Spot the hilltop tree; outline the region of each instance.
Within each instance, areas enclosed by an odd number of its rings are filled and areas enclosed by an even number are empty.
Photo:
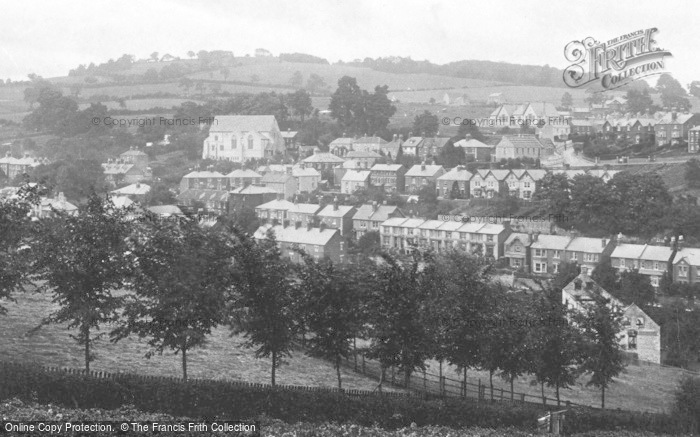
[[[628,111],[635,113],[655,112],[657,108],[650,95],[648,89],[638,90],[639,89],[630,88],[627,92],[626,96],[627,102],[627,107]]]
[[[187,54],[187,56],[193,59],[194,57],[195,59],[196,53],[193,51],[188,51]]]
[[[154,349],[145,354],[149,359],[155,352],[162,354],[166,348],[181,354],[183,380],[187,380],[187,353],[193,349],[204,345],[211,330],[224,321],[225,294],[230,286],[231,249],[226,245],[226,239],[210,229],[201,227],[193,217],[183,220],[160,220],[153,215],[143,225],[131,240],[132,259],[136,267],[132,276],[135,295],[125,305],[122,325],[112,332],[114,342],[133,334],[148,339],[148,344]]]
[[[368,134],[373,135],[385,130],[389,122],[390,117],[395,113],[396,109],[391,103],[387,96],[388,92],[388,86],[377,86],[374,93],[370,94],[358,86],[355,78],[345,76],[338,81],[338,87],[331,99],[329,107],[331,111],[331,117],[337,120],[340,126],[344,131],[360,135]]]
[[[610,308],[610,303],[601,298],[592,303],[585,306],[583,311],[574,315],[574,319],[583,336],[582,347],[581,351],[584,358],[580,368],[583,372],[591,375],[588,385],[601,389],[601,408],[605,408],[605,391],[617,376],[625,368],[624,360],[617,337],[621,329],[621,314],[619,310]]]
[[[568,221],[566,215],[569,211],[570,203],[570,198],[569,193],[571,186],[569,179],[565,174],[556,174],[548,173],[540,182],[537,190],[533,196],[533,200],[537,201],[541,201],[545,203],[547,212],[555,217],[556,223],[564,223]]]
[[[57,218],[43,221],[41,225],[40,237],[33,251],[40,280],[44,281],[38,291],[53,293],[53,299],[60,307],[43,320],[42,324],[67,322],[70,329],[77,328],[78,334],[70,336],[84,348],[85,371],[90,371],[90,362],[96,358],[90,348],[105,334],[92,335],[100,326],[118,321],[122,299],[112,293],[124,286],[130,270],[129,263],[125,254],[127,247],[125,242],[128,235],[128,226],[124,210],[114,208],[110,201],[92,195],[83,209],[75,216],[57,211]]]
[[[312,73],[307,80],[306,89],[311,93],[316,93],[322,91],[327,85],[324,79],[320,76],[314,73]]]
[[[660,175],[656,173],[632,174],[628,172],[619,172],[608,182],[616,203],[617,208],[613,215],[616,229],[606,228],[612,231],[617,230],[626,234],[636,233],[643,235],[652,235],[662,228],[667,208],[672,205],[672,198]]]
[[[149,58],[150,59],[154,61],[158,61],[159,57],[159,53],[157,52],[152,52]]]
[[[439,121],[437,115],[433,114],[426,110],[421,114],[416,116],[413,123],[413,132],[417,132],[423,136],[431,137],[436,135],[439,129]]]
[[[291,77],[289,81],[290,85],[295,88],[301,88],[303,85],[303,81],[304,79],[302,73],[299,71],[295,71]]]

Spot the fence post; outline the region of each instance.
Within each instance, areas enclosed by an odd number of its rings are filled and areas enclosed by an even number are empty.
[[[467,397],[467,387],[466,380],[463,380],[462,383],[462,389],[463,399],[466,399]]]
[[[502,388],[500,388],[500,401],[503,401],[504,397],[504,389]]]
[[[440,388],[440,394],[443,398],[445,395],[445,384],[446,386],[445,376],[440,376],[440,380],[439,384]]]

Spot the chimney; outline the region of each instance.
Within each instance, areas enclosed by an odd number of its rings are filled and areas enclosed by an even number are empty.
[[[136,184],[136,188],[140,188],[140,182],[137,182]]]
[[[281,200],[283,200],[283,193],[277,193],[277,197],[276,195],[278,201]]]
[[[339,198],[335,197],[333,203],[333,210],[336,211],[338,210],[338,199]]]
[[[602,238],[601,241],[601,247],[604,248],[605,248],[607,244],[607,240],[604,238]]]
[[[399,137],[399,141],[403,142],[403,138],[404,140],[403,134],[400,134]]]
[[[296,221],[295,224],[295,229],[299,229],[301,225],[301,221]]]
[[[291,175],[292,173],[292,167],[291,165],[287,165],[286,168],[286,174]]]
[[[426,165],[424,160],[421,165],[421,170],[424,171],[426,170]]]
[[[378,203],[375,201],[372,202],[372,207],[373,211],[376,211],[378,207]]]
[[[682,250],[683,248],[684,239],[683,235],[679,235],[681,236],[678,236],[678,250]]]
[[[11,157],[11,151],[7,151],[6,153],[6,157],[9,157],[7,158]]]
[[[283,220],[283,228],[285,228],[289,226],[289,220]]]
[[[325,222],[321,222],[319,225],[319,231],[322,232],[325,230],[326,226]]]
[[[393,140],[394,142],[397,141],[398,135],[396,134],[393,135]]]
[[[382,203],[383,205],[387,205],[387,201],[385,199]]]
[[[581,279],[577,278],[574,281],[574,286],[575,290],[581,290],[581,287],[582,283]]]
[[[530,243],[534,242],[533,233],[531,230],[529,233],[528,231],[528,242]]]
[[[533,236],[533,242],[537,242],[538,241],[539,233],[540,232],[535,232]]]
[[[617,235],[617,244],[618,246],[622,244],[623,235],[620,231]]]
[[[307,231],[311,231],[312,227],[313,227],[312,224],[311,220],[308,220],[307,223]]]
[[[673,121],[677,120],[677,110],[674,106],[672,109],[672,119]]]

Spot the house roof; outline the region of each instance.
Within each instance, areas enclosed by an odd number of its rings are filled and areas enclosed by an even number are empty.
[[[329,144],[329,148],[331,146],[350,146],[353,144],[354,140],[353,138],[346,137],[342,137],[334,140]]]
[[[125,195],[144,195],[151,191],[151,187],[146,184],[136,183],[111,191],[112,194]]]
[[[340,167],[344,169],[354,169],[359,168],[359,164],[357,161],[349,160],[344,162],[343,162]]]
[[[608,239],[591,238],[587,237],[575,237],[569,244],[566,248],[567,251],[572,251],[590,253],[602,253],[607,245],[611,241]],[[605,245],[602,244],[604,239]]]
[[[220,202],[224,202],[228,200],[229,192],[221,190],[201,189],[191,189],[179,193],[177,197],[179,201],[183,202],[184,201],[191,200],[203,202],[215,201]]]
[[[210,132],[269,132],[275,130],[277,123],[274,115],[227,115],[223,116],[216,116],[210,128]]]
[[[592,124],[590,120],[582,119],[572,119],[570,123],[571,125],[578,126],[592,126]]]
[[[234,170],[225,176],[225,177],[230,178],[261,178],[262,176],[258,173],[250,169],[236,169],[238,170]]]
[[[544,148],[545,146],[533,135],[509,135],[503,137],[496,147],[525,147]]]
[[[480,141],[473,139],[463,139],[453,144],[455,147],[472,148],[486,148],[490,149],[494,147],[489,145],[488,145]]]
[[[536,241],[533,242],[530,247],[533,249],[544,249],[565,250],[571,241],[571,238],[566,236],[548,235],[539,235]]]
[[[433,177],[440,172],[444,170],[442,166],[438,165],[415,165],[408,170],[405,176],[410,177]]]
[[[423,137],[410,137],[403,143],[403,147],[415,147],[419,145],[423,141]]]
[[[290,179],[294,179],[292,175],[290,174],[278,172],[267,172],[262,178],[260,182],[264,184],[269,183],[287,183]]]
[[[677,252],[672,264],[676,264],[682,261],[684,261],[693,266],[700,266],[700,248],[683,248]]]
[[[293,139],[298,133],[298,131],[282,131],[281,134],[282,137],[286,139]]]
[[[662,118],[659,119],[657,123],[658,125],[669,124],[685,124],[689,119],[695,115],[694,113],[684,113],[676,112],[676,118],[674,121],[672,112],[667,112],[669,113],[664,114]]]
[[[615,248],[611,254],[611,258],[638,259],[642,256],[642,254],[647,247],[646,243],[643,245],[641,244],[619,243]]]
[[[321,174],[315,169],[311,167],[303,167],[295,166],[292,170],[292,175],[295,177],[321,177]]]
[[[341,163],[345,161],[344,159],[337,156],[331,153],[325,152],[319,152],[312,155],[304,159],[302,162],[307,163]]]
[[[368,220],[384,222],[389,219],[389,216],[397,212],[398,207],[394,205],[377,205],[375,210],[373,205],[369,204],[364,204],[359,207],[352,220]]]
[[[326,229],[301,227],[297,228],[293,226],[284,227],[280,225],[275,226],[267,225],[259,227],[253,236],[257,239],[266,239],[268,230],[272,230],[277,241],[289,243],[319,245],[324,246],[338,233],[337,229]]]
[[[482,227],[478,230],[478,233],[487,234],[499,234],[505,230],[505,226],[500,224],[487,223]]]
[[[175,205],[160,205],[156,206],[153,206],[146,208],[150,211],[156,214],[161,215],[181,215],[183,214],[179,207]]]
[[[287,211],[290,213],[311,214],[316,214],[321,207],[319,204],[299,203],[293,203]]]
[[[400,170],[403,166],[400,164],[375,164],[375,165],[371,167],[370,171],[388,171],[395,172]]]
[[[452,232],[453,231],[457,231],[463,224],[462,222],[458,221],[449,221],[447,222],[443,221],[443,224],[438,228],[441,230]]]
[[[270,210],[283,210],[287,211],[295,204],[290,201],[282,199],[276,199],[271,201],[257,206],[255,209]]]
[[[438,181],[469,181],[473,176],[472,172],[467,171],[464,167],[459,166],[451,169],[448,172],[437,178]]]
[[[371,137],[362,137],[357,139],[353,141],[353,144],[385,144],[388,142],[387,141],[377,136],[373,136]]]
[[[69,202],[64,198],[63,199],[62,194],[55,198],[49,198],[43,197],[40,201],[40,206],[42,210],[49,210],[54,209],[56,210],[69,212],[71,211],[75,211],[79,208],[73,204]]]
[[[248,186],[235,188],[229,192],[235,194],[276,194],[277,192],[270,188],[261,186],[249,185]]]
[[[673,252],[671,248],[667,246],[648,245],[645,249],[641,256],[641,259],[646,260],[665,262],[669,261]]]
[[[349,214],[354,214],[354,206],[342,205],[338,205],[336,210],[334,204],[330,204],[325,206],[322,210],[317,213],[318,216],[323,217],[344,217]]]
[[[114,206],[118,208],[125,208],[133,204],[134,203],[129,197],[125,196],[115,196],[111,198],[111,200]]]
[[[393,158],[395,158],[398,151],[402,146],[403,142],[399,140],[395,140],[387,143],[380,146],[380,150],[386,154],[390,154]]]
[[[511,245],[516,239],[518,240],[526,246],[530,244],[529,241],[529,235],[525,233],[511,233],[505,241],[504,244],[506,246]]]
[[[185,178],[220,178],[225,177],[224,175],[218,172],[212,171],[193,171],[182,177]]]
[[[104,174],[110,175],[111,174],[124,174],[133,168],[134,168],[134,164],[114,163],[103,163],[102,165]]]
[[[369,178],[371,173],[369,170],[361,171],[352,170],[348,170],[342,178],[342,182],[366,182]]]
[[[445,146],[445,144],[451,139],[448,137],[429,137],[424,139],[422,147],[427,148],[436,148],[440,149]]]
[[[352,150],[354,151],[349,151],[345,156],[346,159],[359,158],[372,158],[376,159],[381,158],[381,157],[382,156],[375,152],[371,151],[356,151]]]
[[[417,227],[420,229],[424,229],[431,230],[437,229],[446,222],[439,220],[427,220]]]

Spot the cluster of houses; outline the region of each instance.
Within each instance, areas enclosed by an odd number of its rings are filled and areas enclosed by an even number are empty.
[[[128,151],[124,152],[117,159],[109,159],[107,163],[103,163],[102,166],[106,182],[114,187],[121,184],[132,184],[151,180],[152,176],[149,164],[149,156],[144,152],[132,146]]]
[[[16,158],[12,156],[11,152],[8,151],[4,157],[0,158],[0,175],[3,175],[11,180],[21,175],[27,174],[34,168],[42,164],[48,164],[48,159],[40,159],[31,156],[26,152],[22,158]]]

